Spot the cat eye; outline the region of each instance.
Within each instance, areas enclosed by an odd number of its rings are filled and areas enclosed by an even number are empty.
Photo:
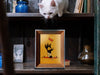
[[[49,15],[50,15],[54,13],[50,12]]]
[[[46,13],[42,13],[45,15],[46,15]]]

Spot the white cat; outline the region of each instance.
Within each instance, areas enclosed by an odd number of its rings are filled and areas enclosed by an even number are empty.
[[[58,14],[59,18],[60,17],[64,14],[62,13],[66,13],[67,11],[68,6],[69,2],[68,0],[42,0],[41,3],[38,3],[39,7],[39,10],[40,14],[44,16],[44,18],[49,19],[53,18],[54,16]]]

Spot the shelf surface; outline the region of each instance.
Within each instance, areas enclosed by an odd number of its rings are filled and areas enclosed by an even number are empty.
[[[30,21],[28,22],[33,21],[38,21],[45,20],[42,15],[41,15],[38,13],[7,13],[7,18],[8,16],[9,21],[15,22],[16,21],[28,21],[26,22]],[[77,21],[81,20],[79,21],[88,20],[94,20],[94,14],[89,14],[81,13],[83,14],[73,13],[67,13],[69,14],[65,14],[61,17],[56,16],[52,19],[55,20],[60,21],[58,20],[62,21],[60,20],[65,21],[70,21],[75,20],[73,21]]]
[[[66,69],[36,69],[35,70],[34,65],[31,61],[31,63],[23,63],[25,64],[21,63],[16,63],[15,66],[15,70],[17,74],[25,74],[23,73],[28,74],[38,73],[36,74],[41,73],[47,73],[45,74],[50,73],[81,73],[84,74],[82,73],[87,74],[93,74],[94,72],[94,67],[90,65],[85,65],[75,63],[70,65],[72,66],[66,67],[64,68]]]
[[[43,17],[38,13],[7,13],[7,16],[10,17]],[[81,13],[82,14],[74,13],[67,13],[69,14],[64,14],[64,16],[71,17],[93,17],[95,15],[93,14]]]
[[[64,73],[68,74],[66,73],[71,74],[93,74],[94,72],[94,67],[91,65],[84,65],[75,63],[70,65],[70,66],[64,68],[66,69],[36,69],[34,68],[34,64],[33,63],[35,62],[31,63],[33,62],[29,63],[17,63],[13,66],[15,66],[15,70],[16,74],[42,74],[40,73],[48,74],[53,73],[54,74],[58,73],[62,73],[66,74]],[[0,69],[0,74],[4,73],[3,72],[3,69]]]
[[[7,13],[7,16],[10,17],[43,17],[38,13]]]

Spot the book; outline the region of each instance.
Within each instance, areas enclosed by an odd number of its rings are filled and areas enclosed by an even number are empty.
[[[91,13],[91,0],[87,0],[87,13]]]
[[[13,11],[11,12],[15,13],[15,9],[17,5],[17,0],[13,0]]]
[[[87,13],[87,0],[84,0],[84,13]]]
[[[22,44],[15,44],[13,48],[13,52],[14,62],[23,62],[23,57],[24,45]]]
[[[91,13],[94,13],[94,0],[91,0]]]
[[[76,5],[75,6],[74,13],[82,13],[83,5],[84,0],[76,0]]]
[[[83,8],[84,0],[81,0],[80,6],[80,10],[79,13],[82,13]]]
[[[65,66],[70,66],[70,60],[67,60],[66,58],[65,62]]]

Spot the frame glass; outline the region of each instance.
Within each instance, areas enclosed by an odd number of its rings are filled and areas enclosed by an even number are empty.
[[[65,42],[64,44],[65,38],[65,30],[35,30],[35,57],[36,55],[35,60],[36,60],[35,67],[38,68],[65,68],[65,53],[64,55],[65,51]]]

